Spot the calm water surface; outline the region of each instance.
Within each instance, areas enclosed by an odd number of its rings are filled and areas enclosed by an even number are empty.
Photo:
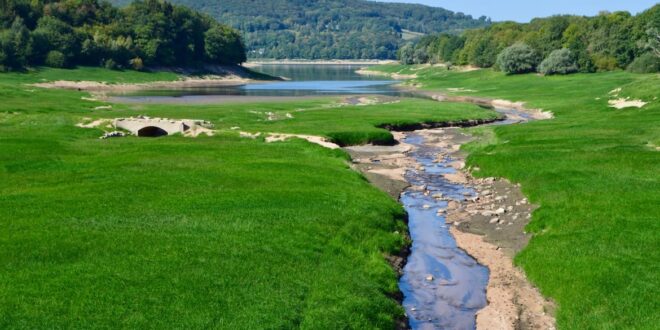
[[[288,81],[277,81],[247,84],[238,86],[219,86],[200,88],[187,88],[130,92],[113,95],[118,99],[123,99],[127,101],[153,101],[162,98],[185,98],[198,99],[205,96],[262,96],[266,97],[281,96],[312,96],[358,94],[373,94],[397,96],[408,96],[409,93],[402,92],[392,86],[398,82],[378,77],[358,75],[354,72],[364,66],[360,65],[289,65],[267,64],[255,67],[253,70],[275,76],[284,77]]]

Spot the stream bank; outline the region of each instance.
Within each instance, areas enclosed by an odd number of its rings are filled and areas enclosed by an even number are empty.
[[[469,299],[455,304],[453,311],[480,308],[471,316],[476,323],[467,323],[465,315],[446,324],[444,316],[451,315],[452,308],[437,310],[438,300],[452,300],[452,295],[447,296],[448,288],[458,285],[418,265],[420,258],[415,256],[415,223],[409,223],[413,244],[412,253],[405,268],[412,263],[418,278],[414,284],[418,287],[426,286],[425,306],[418,306],[420,295],[411,300],[409,273],[409,268],[403,274],[401,287],[406,297],[403,304],[410,319],[410,324],[414,329],[470,328],[485,329],[554,329],[553,303],[545,299],[527,280],[523,272],[513,265],[513,256],[527,245],[530,237],[524,230],[536,206],[530,204],[520,190],[520,186],[502,179],[490,178],[473,178],[465,167],[466,153],[460,150],[460,146],[475,139],[456,127],[428,128],[411,127],[412,132],[392,132],[399,144],[395,146],[362,146],[345,148],[353,157],[354,167],[359,170],[374,184],[404,203],[413,221],[420,215],[414,212],[424,212],[436,215],[435,221],[427,221],[422,231],[437,232],[446,228],[458,246],[490,271],[485,292],[488,303],[481,305]],[[534,120],[551,118],[551,114],[540,110],[528,110],[520,103],[497,101],[497,110],[507,118],[497,124],[515,124]],[[440,164],[452,170],[442,169],[439,173],[446,186],[463,187],[451,194],[441,194],[410,178],[426,172],[430,164]],[[423,163],[415,154],[421,148],[434,149],[436,159]],[[417,205],[411,210],[410,193],[422,198],[432,197],[429,202]],[[494,102],[483,99],[483,106],[492,106]],[[428,95],[438,100],[448,100],[434,94]],[[480,294],[473,290],[469,290],[472,298]],[[462,256],[452,256],[449,260],[461,260]],[[451,272],[445,260],[440,264]],[[435,318],[424,311],[434,310]],[[440,250],[446,251],[449,246],[443,245]],[[408,143],[412,137],[417,143]],[[504,109],[502,105],[515,105]],[[463,260],[463,265],[470,262]],[[433,205],[434,200],[440,204]]]

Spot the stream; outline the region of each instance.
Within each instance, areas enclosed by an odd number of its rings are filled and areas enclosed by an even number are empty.
[[[441,174],[456,172],[449,164],[450,159],[434,162],[439,152],[438,148],[426,146],[423,136],[411,133],[403,141],[416,147],[409,155],[415,159],[423,170],[409,170],[406,175],[406,179],[412,186],[425,187],[422,191],[412,188],[407,189],[401,196],[401,201],[409,215],[409,230],[412,241],[411,253],[406,264],[399,286],[405,297],[403,305],[407,312],[412,329],[475,329],[476,312],[486,306],[486,289],[489,273],[487,268],[479,264],[463,250],[458,248],[442,215],[448,204],[447,200],[437,200],[436,197],[459,200],[474,197],[475,191],[462,185],[448,182]]]

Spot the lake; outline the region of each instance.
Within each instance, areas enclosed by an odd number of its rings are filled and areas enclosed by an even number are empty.
[[[363,65],[329,65],[307,64],[284,65],[280,64],[262,64],[251,69],[273,76],[284,77],[286,81],[276,81],[260,82],[234,86],[220,86],[134,91],[111,95],[114,100],[126,102],[163,102],[167,103],[172,102],[210,102],[214,100],[239,99],[254,99],[250,97],[292,97],[358,94],[372,94],[396,96],[409,96],[410,93],[404,92],[394,87],[398,81],[376,76],[359,75],[355,71],[365,66]]]

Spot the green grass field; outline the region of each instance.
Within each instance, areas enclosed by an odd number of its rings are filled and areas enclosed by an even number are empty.
[[[392,139],[387,131],[373,127],[379,124],[491,118],[496,114],[475,106],[442,104],[420,100],[406,100],[398,104],[334,108],[335,99],[306,100],[282,104],[264,103],[209,106],[116,106],[111,110],[91,110],[105,103],[80,100],[86,93],[38,89],[21,84],[48,79],[131,81],[163,80],[149,74],[105,72],[99,69],[47,70],[29,74],[0,74],[0,263],[0,328],[102,328],[347,329],[391,328],[404,311],[392,296],[398,291],[396,275],[385,260],[385,254],[398,252],[405,243],[402,207],[348,167],[346,152],[330,150],[299,140],[271,144],[239,137],[232,125],[247,131],[322,134],[344,144]],[[128,138],[99,140],[102,130],[74,127],[84,118],[110,118],[140,114],[176,118],[199,118],[213,121],[221,132],[215,137],[186,138],[178,136],[154,139]],[[293,113],[295,118],[267,123],[264,112]]]
[[[523,189],[533,202],[540,205],[528,227],[535,235],[528,247],[516,257],[516,261],[545,294],[559,302],[558,324],[561,329],[653,329],[660,323],[660,150],[660,79],[657,74],[637,75],[621,72],[545,77],[534,75],[507,76],[488,70],[465,73],[449,72],[441,68],[385,66],[382,71],[418,74],[418,78],[410,82],[421,84],[424,89],[442,91],[452,88],[464,88],[474,90],[462,94],[529,102],[528,106],[552,111],[557,117],[552,120],[495,128],[491,144],[474,144],[467,147],[470,152],[469,163],[480,167],[480,175],[505,177],[522,184]],[[609,91],[622,87],[621,96],[650,102],[644,107],[619,110],[608,107]]]

